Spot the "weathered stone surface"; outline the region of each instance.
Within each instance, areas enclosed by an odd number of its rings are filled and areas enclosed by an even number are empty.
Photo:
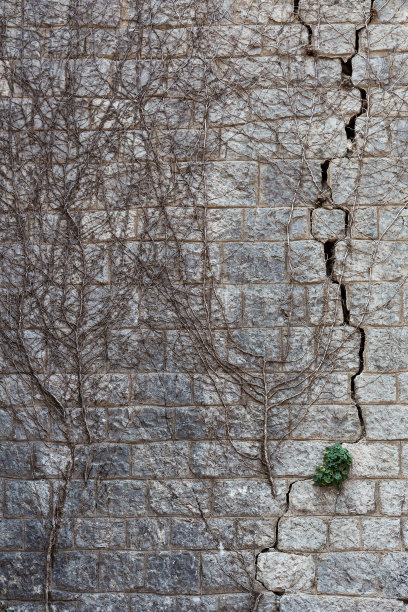
[[[340,209],[332,209],[318,208],[312,212],[312,233],[314,237],[323,242],[329,240],[340,239],[345,236],[345,212]]]
[[[407,430],[408,424],[408,412],[406,406],[392,404],[390,405],[384,405],[374,406],[368,405],[365,410],[365,417],[367,436],[368,439],[377,440],[391,440],[406,439],[408,436]]]
[[[408,591],[407,581],[408,567],[408,555],[405,553],[392,552],[385,557],[384,562],[383,590],[385,595],[389,597],[395,597],[406,598]]]
[[[361,549],[360,521],[356,518],[348,517],[346,518],[334,518],[330,521],[329,528],[329,538],[330,550],[336,551],[357,550]]]
[[[345,482],[343,491],[339,494],[332,489],[326,489],[315,486],[310,480],[306,480],[293,483],[290,495],[290,504],[289,508],[291,513],[312,514],[331,514],[334,512],[347,515],[366,514],[373,512],[375,509],[375,485],[374,481],[364,480],[350,480]]]
[[[361,519],[362,529],[362,536],[363,548],[366,550],[394,550],[399,548],[401,536],[400,521],[399,519],[387,518],[379,518],[371,517]]]
[[[306,591],[311,590],[315,575],[315,565],[312,557],[299,555],[276,552],[268,552],[259,554],[257,566],[257,580],[261,582],[267,589],[277,592],[294,591]]]
[[[245,516],[264,516],[277,515],[281,513],[285,506],[286,482],[281,480],[275,480],[275,485],[277,489],[277,496],[273,498],[270,486],[267,482],[258,482],[247,480],[238,480],[224,481],[216,482],[214,486],[214,510],[218,515]]]
[[[142,554],[126,551],[120,552],[105,552],[101,554],[99,570],[100,576],[100,588],[107,591],[131,591],[143,585],[144,581],[143,568],[144,570],[144,559]]]
[[[383,576],[383,572],[379,557],[369,553],[364,554],[360,553],[330,553],[323,559],[318,567],[318,572],[317,589],[319,593],[325,593],[357,595],[375,595],[379,590]]]
[[[400,516],[408,515],[408,483],[402,480],[392,480],[388,481],[382,481],[379,485],[381,504],[381,510],[383,515]]]
[[[325,521],[319,518],[310,517],[295,517],[291,518],[282,518],[279,524],[278,545],[278,549],[284,551],[307,552],[318,552],[325,547],[327,540],[327,526]]]
[[[146,575],[145,582],[147,589],[151,590],[156,593],[168,594],[173,593],[181,594],[186,593],[198,593],[200,584],[200,574],[199,559],[197,555],[189,552],[173,553],[161,553],[153,555],[149,555],[146,560]]]
[[[390,374],[370,374],[363,372],[355,378],[355,388],[357,401],[361,404],[373,403],[375,404],[385,402],[395,402],[397,393],[396,380],[395,376]]]
[[[382,443],[373,443],[362,443],[352,446],[346,443],[345,446],[352,454],[353,458],[353,462],[350,474],[355,477],[374,477],[378,476],[387,477],[396,477],[399,473],[399,450],[397,445]]]
[[[244,551],[240,553],[220,550],[222,552],[206,553],[202,555],[202,586],[204,592],[217,592],[222,593],[246,590],[254,577],[255,567],[254,553]]]

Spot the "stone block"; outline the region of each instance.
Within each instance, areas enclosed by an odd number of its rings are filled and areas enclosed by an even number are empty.
[[[396,516],[408,515],[408,483],[403,480],[388,480],[386,481],[381,481],[379,485],[381,504],[381,513],[385,515]]]
[[[131,442],[137,442],[155,440],[167,440],[171,438],[171,431],[174,412],[172,408],[159,407],[155,406],[129,406],[129,407],[108,408],[108,418],[109,438],[113,440]]]
[[[378,232],[377,209],[373,207],[360,207],[354,211],[350,211],[349,225],[351,229],[351,234],[352,238],[366,239],[366,240],[378,238]]]
[[[281,240],[285,240],[287,232],[292,240],[308,238],[309,215],[307,208],[302,208],[291,210],[288,208],[257,208],[259,207],[245,211],[245,231],[247,240],[271,240],[276,241]]]
[[[350,382],[348,374],[336,373],[331,374],[327,373],[316,381],[311,386],[311,399],[315,405],[315,403],[328,404],[329,402],[335,404],[346,403],[344,404],[350,403]]]
[[[9,519],[0,519],[0,547],[2,550],[13,549],[23,549],[23,524],[21,520]]]
[[[406,23],[408,16],[408,3],[404,0],[374,0],[373,7],[376,12],[376,19],[375,23],[389,23],[393,24],[400,23]]]
[[[217,477],[221,478],[238,477],[249,477],[258,475],[260,467],[259,456],[259,446],[257,442],[236,441],[233,445],[227,442],[223,443],[201,442],[192,443],[191,454],[191,471],[196,477],[203,478],[210,478]],[[242,458],[243,453],[248,458]]]
[[[68,447],[63,445],[58,445],[50,443],[34,443],[34,454],[33,463],[35,475],[45,478],[54,477],[63,478],[69,465],[71,455]]]
[[[25,546],[26,550],[46,550],[48,545],[50,532],[50,522],[49,518],[44,518],[40,520],[32,519],[26,521],[25,532]],[[68,519],[69,520],[62,520],[57,536],[57,546],[59,550],[72,548],[73,542],[73,521]]]
[[[290,512],[296,514],[331,514],[335,512],[341,515],[353,515],[368,514],[374,512],[375,508],[375,482],[367,480],[349,480],[344,483],[344,489],[340,494],[336,491],[332,489],[327,490],[314,485],[311,480],[297,481],[293,484],[290,495]]]
[[[255,560],[253,554],[248,551],[220,551],[222,552],[206,553],[202,554],[202,587],[204,592],[215,593],[213,592],[227,593],[246,590],[254,577]]]
[[[385,596],[401,598],[407,598],[408,594],[408,553],[391,552],[385,557],[383,563],[383,591]]]
[[[400,547],[401,533],[400,520],[395,518],[384,518],[371,517],[369,518],[361,518],[363,550],[396,550]]]
[[[148,556],[146,560],[146,572],[145,585],[147,589],[159,594],[190,594],[198,593],[200,586],[200,564],[198,556],[190,552],[176,552],[172,553],[160,553]]]
[[[209,550],[221,548],[230,549],[234,546],[235,540],[235,526],[234,521],[226,519],[213,519],[204,521],[200,520],[177,519],[172,521],[172,533],[171,540],[172,548],[199,549]]]
[[[306,167],[302,167],[301,163],[297,160],[289,160],[281,161],[279,160],[261,167],[261,178],[262,200],[266,206],[290,206],[296,198],[296,204],[306,206],[312,204],[319,195],[319,189],[316,185],[320,185],[321,170],[320,165],[315,162],[309,162]]]
[[[93,447],[83,446],[77,447],[77,453],[75,465],[75,475],[80,478],[86,474],[88,478],[125,478],[129,476],[131,465],[131,450],[129,445],[111,444],[98,444]]]
[[[0,476],[23,478],[31,476],[32,466],[32,445],[25,443],[21,443],[1,441],[0,444]]]
[[[110,593],[102,593],[98,594],[82,594],[76,606],[75,611],[82,612],[96,612],[94,611],[114,612],[121,609],[125,609],[128,604],[128,598],[126,594]],[[71,609],[66,609],[66,602],[62,607],[52,611],[53,612],[71,612]]]
[[[184,596],[178,598],[178,612],[189,612],[192,610],[199,610],[203,612],[218,612],[218,596],[207,595],[209,596],[189,596],[191,597]]]
[[[390,144],[389,127],[387,123],[381,119],[362,116],[356,119],[355,128],[355,135],[357,147],[360,155],[373,157],[386,156],[390,155]]]
[[[312,213],[312,235],[320,241],[325,242],[328,240],[342,239],[345,235],[345,212],[340,209],[333,209],[317,208]]]
[[[257,164],[249,162],[217,162],[208,166],[207,171],[207,195],[209,204],[213,207],[251,207],[255,205],[256,201],[256,194],[255,190],[257,182]]]
[[[165,478],[174,477],[185,478],[190,475],[189,462],[190,449],[188,444],[184,442],[174,442],[169,442],[144,444],[136,444],[132,446],[133,461],[132,462],[132,475],[139,478]]]
[[[292,276],[294,280],[304,283],[312,283],[326,280],[326,268],[324,250],[323,245],[314,241],[297,241],[292,243],[291,242],[289,255],[288,274]]]
[[[144,585],[144,558],[142,554],[126,551],[122,552],[105,552],[101,553],[99,570],[100,576],[100,588],[107,591],[132,591]]]
[[[207,230],[209,240],[216,241],[220,241],[241,240],[243,237],[243,217],[242,210],[238,209],[232,209],[224,208],[222,209],[209,209],[207,215]]]
[[[281,598],[280,605],[281,612],[349,612],[354,611],[355,600],[347,597],[330,597],[311,595],[285,595]]]
[[[264,481],[258,481],[234,479],[230,481],[220,481],[215,483],[214,488],[214,498],[213,505],[214,513],[221,516],[261,516],[268,517],[272,515],[278,515],[284,510],[286,503],[286,482],[281,480],[275,480],[274,484],[277,490],[276,498],[272,496],[270,485]]]
[[[104,481],[98,483],[96,503],[97,507],[97,512],[99,515],[114,516],[136,516],[143,515],[146,510],[146,486],[144,483],[132,481]]]
[[[329,553],[320,563],[318,567],[318,574],[317,589],[318,593],[356,595],[376,595],[381,587],[383,576],[383,570],[379,557],[371,553],[342,553]]]
[[[363,372],[355,378],[355,389],[357,402],[360,404],[374,404],[386,402],[395,402],[397,394],[396,379],[394,375],[390,374],[371,374]]]
[[[293,12],[293,8],[289,0],[256,0],[254,3],[253,0],[234,0],[233,4],[235,11],[235,18],[238,23],[253,23],[257,24],[261,23],[280,22],[284,23],[291,19]]]
[[[151,594],[139,594],[131,598],[130,607],[131,612],[176,612],[176,599],[169,596],[163,596]]]
[[[393,372],[405,369],[408,357],[408,327],[401,327],[397,328],[368,328],[366,334],[365,365],[365,369],[369,372]],[[404,384],[404,375],[400,375],[400,383]],[[404,394],[401,394],[399,399],[404,402]]]
[[[327,541],[327,525],[325,521],[320,518],[314,517],[283,517],[279,523],[278,542],[278,549],[282,551],[295,552],[319,552],[325,548]]]
[[[127,528],[128,540],[130,547],[139,550],[161,550],[168,547],[170,539],[170,526],[169,521],[161,519],[147,518],[138,518],[138,519],[127,520]]]
[[[11,552],[3,552],[0,558],[0,568],[1,576],[2,596],[7,598],[24,599],[30,601],[40,599],[43,593],[43,586],[45,577],[44,572],[44,560],[43,553]]]
[[[257,579],[269,590],[280,593],[295,591],[311,591],[315,577],[315,564],[312,556],[300,555],[276,552],[259,553],[257,565]]]
[[[408,411],[406,406],[392,404],[390,405],[380,405],[376,406],[368,405],[365,410],[365,419],[367,439],[376,440],[398,440],[407,438],[408,416]]]
[[[352,56],[355,51],[355,27],[350,24],[336,23],[338,24],[324,23],[320,23],[312,28],[313,35],[312,40],[313,49],[317,55],[325,57],[340,57],[345,60]]]
[[[270,456],[274,474],[278,476],[310,477],[315,472],[315,467],[322,460],[324,448],[327,444],[322,441],[299,441],[283,440],[275,450],[274,445],[270,444]]]
[[[266,520],[248,518],[250,519],[240,519],[237,523],[237,546],[240,548],[256,548],[261,549],[274,547],[276,539],[275,532],[278,518]]]
[[[306,313],[306,297],[305,288],[296,285],[278,284],[266,286],[261,285],[245,287],[243,291],[244,299],[244,325],[251,327],[270,327],[286,325],[289,320],[298,322],[305,321]]]
[[[94,553],[80,552],[57,552],[54,570],[54,578],[56,587],[66,590],[80,591],[85,591],[94,590],[97,586],[98,555]]]
[[[11,481],[6,481],[5,504],[5,516],[11,516],[28,517],[49,515],[50,509],[50,484],[42,481]]]
[[[75,541],[78,548],[124,548],[126,537],[125,528],[125,521],[115,519],[93,518],[87,519],[76,519],[76,530]]]
[[[389,241],[400,240],[404,240],[408,239],[407,218],[408,214],[406,210],[401,208],[401,206],[383,206],[378,210],[379,222],[379,232],[383,240]],[[401,138],[405,135],[402,129],[398,137]]]
[[[383,443],[369,442],[367,443],[361,442],[355,445],[345,444],[345,447],[351,452],[353,459],[350,475],[353,477],[396,477],[399,473],[399,450],[398,445]]]
[[[335,4],[328,0],[300,0],[299,7],[299,14],[305,23],[311,24],[315,23],[342,24],[346,22],[358,25],[362,27],[366,24],[370,17],[370,0],[340,0]]]
[[[150,507],[155,514],[167,516],[201,516],[201,514],[208,515],[210,510],[211,488],[211,483],[191,480],[179,481],[170,479],[163,482],[153,482],[150,491]]]
[[[359,519],[352,517],[346,518],[334,518],[330,521],[329,528],[329,544],[330,550],[337,551],[361,550],[360,521]]]
[[[156,374],[134,374],[132,394],[132,399],[142,404],[175,405],[187,405],[191,404],[191,381],[189,377],[183,374],[174,374],[164,373],[160,375]]]
[[[343,441],[356,441],[359,437],[361,433],[361,427],[358,412],[355,406],[351,405],[313,405],[311,406],[295,406],[291,408],[291,437],[295,439],[307,439],[314,440],[323,438],[327,439]]]
[[[229,244],[225,246],[225,278],[226,282],[235,283],[278,283],[285,280],[285,250],[282,244],[265,242],[256,244],[244,243],[239,243]]]

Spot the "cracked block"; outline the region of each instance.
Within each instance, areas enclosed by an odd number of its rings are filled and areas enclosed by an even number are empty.
[[[261,582],[267,589],[275,592],[298,591],[308,591],[312,588],[315,576],[315,565],[312,557],[308,556],[276,552],[259,553],[257,565],[257,580]]]
[[[318,208],[312,212],[312,233],[314,237],[323,242],[330,240],[341,239],[345,237],[345,212],[340,209],[332,209]]]
[[[408,19],[408,0],[374,0],[373,7],[376,13],[376,22],[383,23],[391,22],[392,24],[399,23],[406,23]]]
[[[313,34],[313,48],[317,55],[328,57],[339,57],[345,60],[355,53],[355,26],[347,24],[320,24],[312,28]]]

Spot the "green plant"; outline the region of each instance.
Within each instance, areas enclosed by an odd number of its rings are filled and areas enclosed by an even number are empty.
[[[14,612],[13,609],[9,608],[1,601],[0,602],[0,612]]]
[[[343,481],[347,479],[350,468],[352,464],[352,456],[348,450],[342,447],[342,443],[338,443],[330,447],[325,448],[323,464],[324,465],[316,466],[316,472],[313,478],[314,483],[321,487],[333,485],[341,490],[343,485]]]

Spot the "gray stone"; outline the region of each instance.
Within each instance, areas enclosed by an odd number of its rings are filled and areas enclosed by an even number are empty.
[[[375,595],[379,590],[383,576],[383,572],[379,557],[369,553],[342,553],[330,553],[321,562],[318,568],[318,574],[317,589],[319,593],[359,595]]]
[[[162,482],[153,482],[151,486],[150,495],[150,505],[154,513],[161,515],[171,516],[175,515],[188,516],[199,516],[203,513],[207,515],[210,509],[211,486],[210,483],[199,481],[191,480],[179,481],[170,479]]]
[[[172,408],[166,408],[158,406],[128,406],[119,408],[109,408],[108,412],[109,432],[109,438],[112,440],[119,440],[125,442],[141,442],[145,440],[168,440],[171,436],[171,430],[173,414]]]
[[[278,549],[282,551],[295,552],[319,552],[325,548],[327,541],[327,526],[325,521],[319,518],[311,517],[284,517],[279,521],[278,544]]]
[[[250,518],[246,519],[240,519],[237,523],[237,546],[241,548],[261,549],[274,547],[276,538],[276,530],[277,518],[273,519],[265,520],[254,518]]]
[[[317,282],[325,280],[326,276],[326,269],[323,245],[317,242],[311,241],[297,241],[290,244],[289,261],[289,268],[288,273],[292,275],[294,280],[305,283]]]
[[[290,495],[290,509],[291,513],[312,514],[331,514],[335,512],[338,514],[351,515],[367,514],[375,511],[375,482],[367,480],[350,480],[345,482],[343,491],[339,493],[331,488],[321,488],[315,485],[309,480],[294,482]]]
[[[132,399],[142,404],[155,404],[167,406],[168,405],[187,405],[191,404],[191,382],[189,377],[183,374],[171,374],[165,373],[161,375],[155,374],[135,374],[133,382]]]
[[[329,538],[330,550],[336,551],[361,550],[360,520],[351,516],[346,518],[334,518],[330,521],[329,528]]]
[[[172,521],[172,530],[171,543],[173,548],[200,549],[210,550],[217,549],[221,547],[229,549],[233,547],[235,542],[235,525],[232,520],[224,519],[194,520],[180,519]]]
[[[312,212],[312,233],[314,237],[323,242],[329,240],[342,239],[345,235],[345,212],[340,209],[332,209],[318,208]]]
[[[384,594],[389,597],[407,598],[408,594],[408,555],[405,553],[392,552],[385,557],[384,562],[384,574],[382,584]]]
[[[97,578],[98,556],[97,554],[85,552],[58,552],[56,556],[54,575],[55,585],[59,588],[67,590],[71,589],[75,591],[85,591],[94,590],[97,585]]]
[[[20,443],[0,442],[0,475],[8,477],[17,477],[22,478],[31,476],[32,466],[32,449],[31,445],[24,443]]]
[[[225,248],[225,278],[227,282],[236,283],[282,282],[285,278],[285,254],[284,247],[280,244],[266,242],[255,244],[242,243],[228,244]]]
[[[281,593],[293,591],[307,591],[311,590],[315,576],[315,565],[312,557],[308,556],[276,552],[268,552],[259,554],[257,565],[257,580],[261,582],[267,589]]]
[[[225,593],[247,590],[254,576],[255,561],[253,553],[242,551],[225,551],[221,550],[220,552],[208,553],[202,554],[202,585],[203,591],[212,593],[216,592]]]
[[[147,518],[139,518],[137,519],[132,519],[127,521],[127,528],[128,540],[130,547],[139,550],[155,550],[165,549],[168,547],[170,539],[170,526],[169,521],[161,519]]]
[[[397,393],[395,376],[391,374],[371,374],[363,372],[355,378],[355,389],[357,401],[361,404],[366,404],[388,402],[395,402]]]
[[[330,597],[325,597],[313,595],[288,595],[284,594],[280,601],[280,612],[349,612],[354,611],[355,600],[350,598]]]
[[[255,481],[238,479],[229,481],[220,481],[214,484],[214,511],[217,515],[244,516],[261,516],[268,517],[271,515],[278,515],[284,510],[286,502],[286,481],[275,480],[274,484],[277,490],[277,496],[273,498],[270,485],[264,481]]]
[[[44,516],[48,516],[50,509],[50,487],[49,483],[41,481],[27,481],[21,480],[19,481],[7,481],[6,485],[5,502],[5,512],[6,516],[19,516],[23,517]]]
[[[77,447],[77,453],[75,465],[75,473],[80,477],[86,474],[90,478],[123,477],[129,476],[131,463],[130,458],[130,452],[131,450],[129,445],[110,444],[99,444],[92,447],[84,446]]]
[[[145,584],[148,589],[156,593],[167,594],[171,593],[180,594],[198,593],[200,585],[200,567],[198,555],[188,552],[181,552],[179,553],[161,553],[153,555],[149,555],[146,560],[146,573]]]
[[[8,519],[0,519],[0,545],[1,549],[5,550],[10,549],[23,549],[23,526],[22,521],[18,520]]]
[[[258,442],[237,441],[232,446],[229,442],[215,444],[210,442],[202,442],[193,443],[191,451],[191,472],[197,477],[217,477],[221,478],[236,477],[247,477],[259,475],[259,446]],[[242,454],[245,454],[248,458],[243,459]]]
[[[408,422],[408,414],[405,406],[392,404],[390,405],[380,405],[376,406],[368,405],[365,410],[365,421],[366,425],[367,439],[376,440],[391,440],[406,439],[408,436],[407,432]]]
[[[171,442],[155,443],[153,442],[149,444],[135,444],[132,448],[133,459],[132,464],[132,472],[134,476],[141,478],[150,478],[176,477],[185,478],[190,475],[189,461],[190,449],[186,442]]]
[[[132,591],[139,587],[143,586],[144,580],[143,569],[144,571],[144,559],[142,554],[126,551],[119,552],[105,552],[101,554],[99,570],[100,574],[100,588],[107,591]]]
[[[83,594],[76,605],[75,609],[79,612],[115,612],[116,610],[125,609],[127,605],[128,600],[126,595],[113,593],[104,593],[100,594]],[[62,608],[55,611],[56,612],[71,612],[65,608],[66,603]]]
[[[218,597],[210,595],[208,596],[196,596],[186,597],[186,596],[178,598],[178,612],[191,612],[194,610],[199,610],[203,612],[218,612]]]
[[[18,598],[32,600],[36,600],[41,598],[43,593],[44,575],[44,559],[42,553],[12,552],[3,552],[0,557],[0,584],[3,596],[9,598]]]
[[[380,493],[382,514],[394,516],[399,516],[408,514],[408,484],[403,480],[387,480],[379,482],[379,487]]]
[[[176,608],[176,599],[168,596],[162,596],[151,594],[140,594],[131,598],[130,608],[131,612],[175,612]]]
[[[400,546],[401,534],[400,521],[399,519],[370,517],[370,518],[361,518],[363,550],[397,550]]]
[[[76,519],[76,530],[75,541],[78,548],[116,548],[124,547],[125,543],[125,523],[123,520],[99,518]]]
[[[136,516],[143,515],[146,510],[146,487],[144,483],[129,481],[104,481],[98,485],[96,506],[98,515],[115,516]]]
[[[377,443],[373,442],[361,443],[352,447],[349,443],[344,446],[351,452],[353,459],[350,475],[353,477],[374,477],[378,476],[387,477],[396,477],[399,473],[399,450],[397,445],[386,443]]]

